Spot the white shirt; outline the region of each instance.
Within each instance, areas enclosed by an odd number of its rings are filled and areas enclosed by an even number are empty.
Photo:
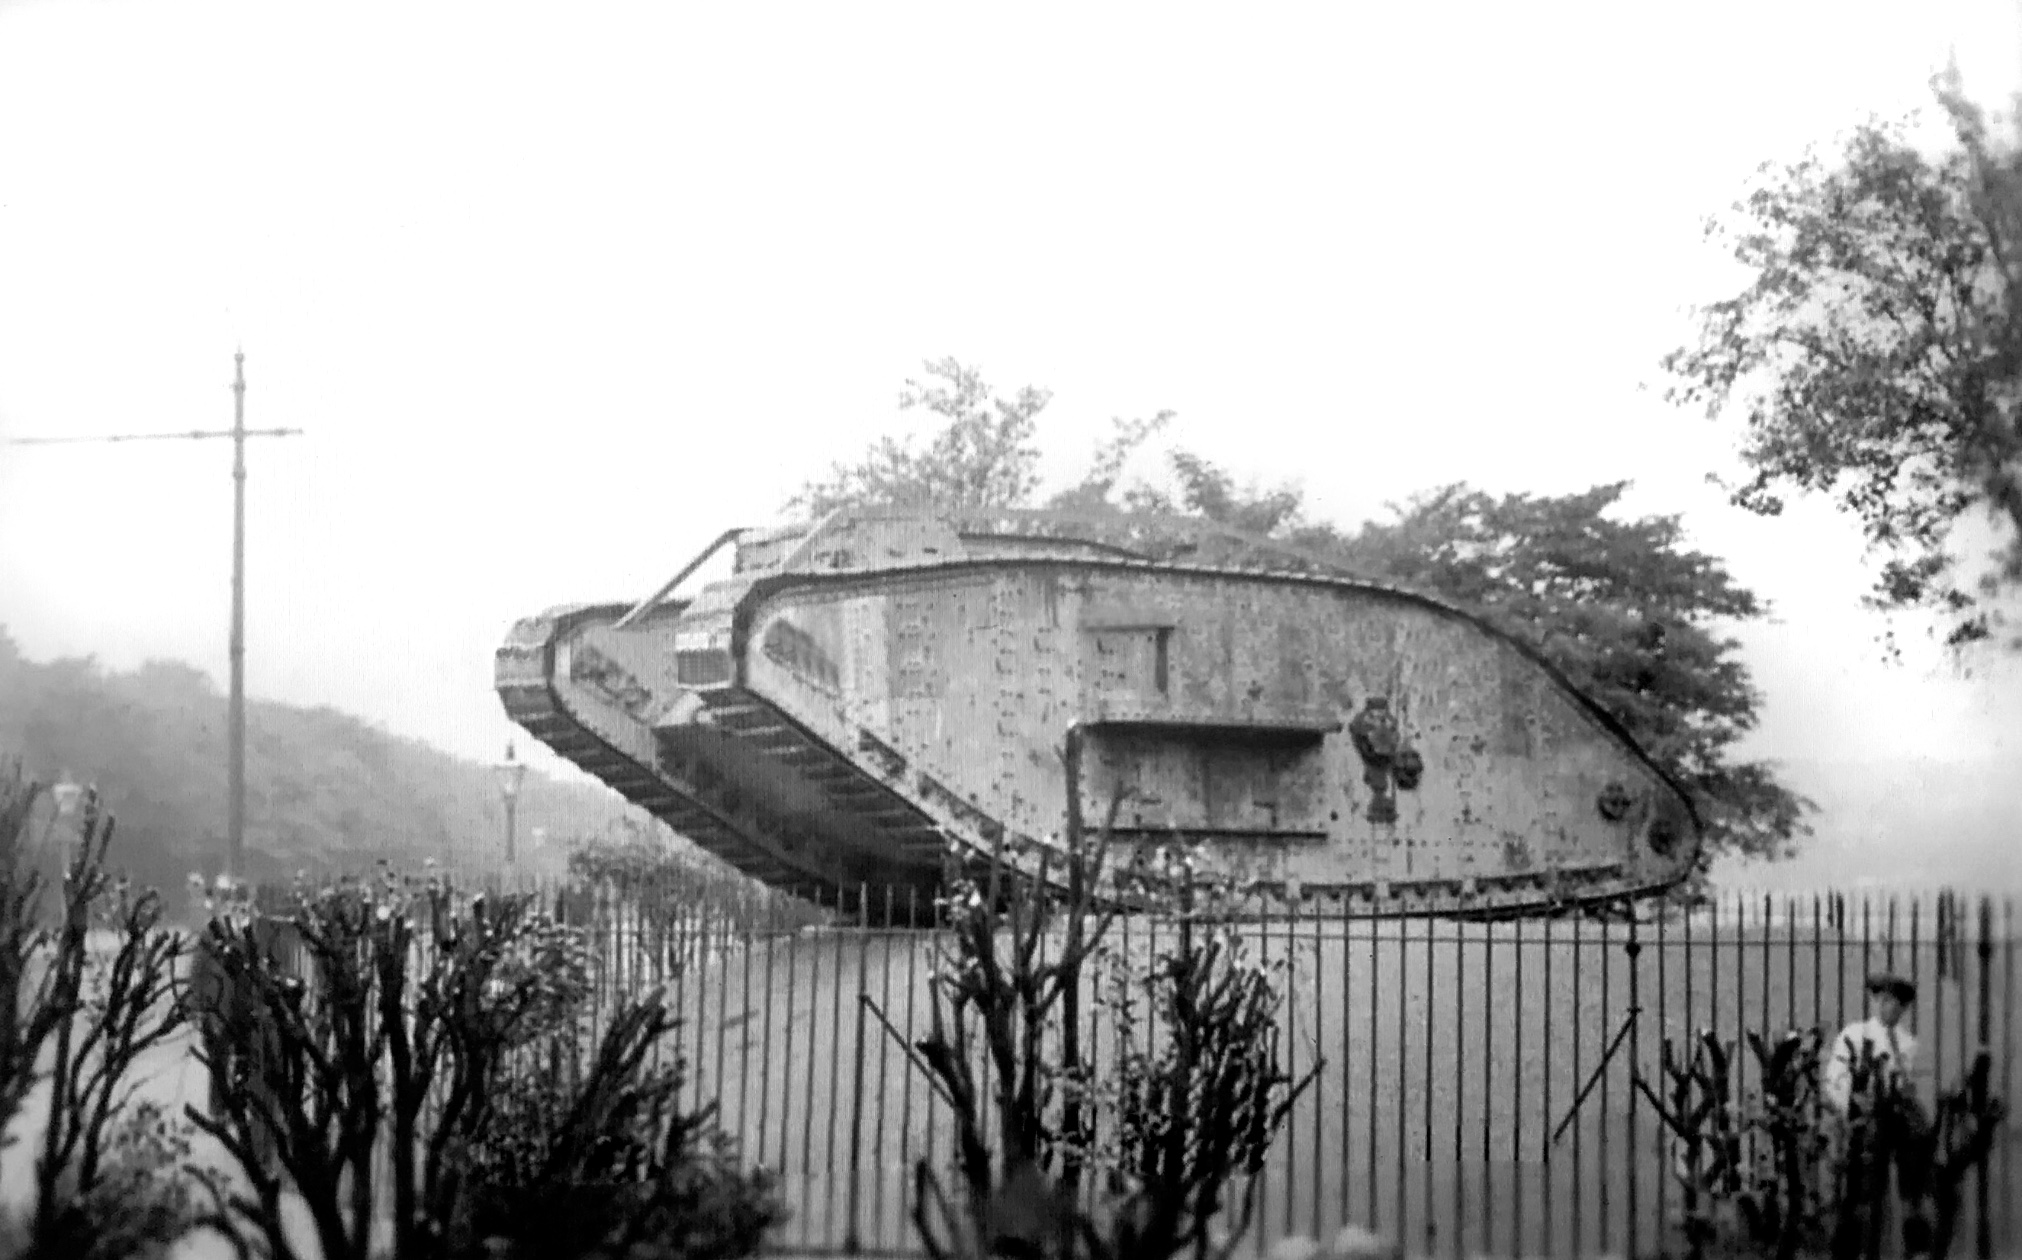
[[[1882,1076],[1899,1087],[1907,1085],[1914,1067],[1917,1044],[1916,1038],[1900,1025],[1892,1028],[1873,1018],[1847,1025],[1835,1039],[1821,1076],[1821,1087],[1825,1100],[1837,1110],[1846,1111],[1851,1093],[1853,1068],[1862,1060],[1863,1047],[1868,1048]]]

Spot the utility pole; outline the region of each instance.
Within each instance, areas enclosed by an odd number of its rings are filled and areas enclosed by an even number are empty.
[[[242,347],[235,350],[233,445],[234,514],[232,600],[229,644],[228,771],[229,817],[226,874],[235,879],[243,873],[245,794],[244,601],[245,486],[246,482],[244,402],[245,398],[244,357]]]
[[[21,438],[6,439],[11,445],[51,445],[230,438],[234,445],[233,561],[229,650],[230,674],[228,712],[228,834],[225,873],[235,879],[243,873],[245,808],[245,705],[244,682],[245,528],[246,439],[254,437],[281,437],[302,435],[303,430],[292,428],[246,429],[244,410],[245,384],[244,357],[242,348],[235,353],[234,420],[232,429],[77,437]]]

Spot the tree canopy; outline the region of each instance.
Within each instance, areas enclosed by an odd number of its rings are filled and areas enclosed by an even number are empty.
[[[1390,509],[1390,518],[1349,530],[1309,518],[1298,486],[1242,484],[1230,471],[1184,449],[1169,452],[1164,483],[1121,480],[1127,459],[1171,418],[1163,411],[1148,421],[1119,421],[1089,469],[1068,488],[1041,502],[1035,476],[1039,453],[1030,415],[1008,445],[934,440],[905,466],[877,459],[882,443],[852,476],[837,475],[803,490],[796,502],[812,507],[909,503],[972,507],[977,499],[939,497],[931,487],[993,485],[1002,493],[991,505],[1192,516],[1298,548],[1344,573],[1422,591],[1476,614],[1534,648],[1619,721],[1652,758],[1693,794],[1708,824],[1709,849],[1763,856],[1786,854],[1805,833],[1811,804],[1779,783],[1772,765],[1737,759],[1733,746],[1755,725],[1760,697],[1721,626],[1765,616],[1763,602],[1734,581],[1718,558],[1690,549],[1676,516],[1621,519],[1618,506],[1629,483],[1615,482],[1564,496],[1493,495],[1458,484],[1431,491]],[[991,478],[959,466],[967,451],[1025,471],[1025,479]],[[976,368],[960,368],[961,376],[987,395]]]
[[[1734,503],[1762,514],[1780,513],[1785,490],[1828,493],[1859,521],[1870,546],[1885,562],[1871,602],[1885,608],[1934,607],[1946,614],[1952,644],[1987,638],[1995,629],[1987,598],[2022,584],[2022,191],[2022,146],[1997,137],[1986,115],[1948,74],[1933,84],[1950,138],[1942,152],[1927,155],[1902,122],[1871,121],[1853,131],[1838,153],[1772,168],[1726,219],[1707,226],[1752,277],[1740,293],[1699,310],[1696,340],[1665,357],[1673,400],[1744,419],[1747,480],[1733,489]],[[1960,574],[1954,529],[1962,519],[1982,516],[1993,522],[1998,542],[1991,566],[1975,580]]]
[[[788,502],[787,508],[819,516],[841,507],[934,505],[951,509],[1030,506],[1040,484],[1036,421],[1051,400],[1051,391],[1026,385],[1007,398],[985,383],[980,370],[951,357],[925,363],[925,380],[908,379],[898,401],[901,412],[923,409],[943,422],[920,450],[910,441],[887,436],[875,443],[857,462],[836,464],[826,476],[806,483]],[[1046,506],[1067,509],[1101,510],[1107,508],[1129,455],[1172,419],[1169,410],[1144,419],[1116,419],[1112,436],[1099,446],[1079,481],[1055,494]]]
[[[885,436],[854,464],[838,464],[825,479],[807,484],[788,506],[820,515],[845,504],[904,505],[927,502],[962,508],[1010,505],[1024,501],[1038,488],[1038,451],[1033,443],[1036,417],[1050,401],[1050,392],[1027,386],[1008,398],[996,395],[982,379],[979,371],[950,358],[926,364],[926,381],[909,379],[900,397],[900,410],[924,409],[945,421],[923,450],[914,450],[912,443]]]

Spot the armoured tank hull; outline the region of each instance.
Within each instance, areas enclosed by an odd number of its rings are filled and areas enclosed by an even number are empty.
[[[1497,915],[1656,892],[1690,871],[1701,840],[1693,805],[1612,720],[1532,651],[1475,618],[1430,598],[1342,577],[1265,544],[1165,546],[1157,559],[1116,531],[1036,513],[979,518],[854,514],[796,530],[738,534],[735,573],[684,601],[662,593],[639,604],[560,608],[519,623],[497,655],[497,687],[509,715],[538,738],[729,863],[768,884],[829,896],[892,886],[898,899],[931,897],[954,855],[1000,853],[1032,874],[1061,840],[1073,792],[1086,819],[1113,817],[1115,842],[1183,840],[1268,902],[1320,902],[1341,913]]]

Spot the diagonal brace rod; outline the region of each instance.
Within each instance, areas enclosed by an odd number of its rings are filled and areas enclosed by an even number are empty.
[[[1576,1097],[1569,1110],[1552,1134],[1547,1144],[1547,1149],[1556,1145],[1573,1121],[1584,1102],[1598,1084],[1608,1065],[1634,1026],[1641,1012],[1641,1007],[1631,1007],[1622,1025],[1611,1041],[1602,1058]]]

